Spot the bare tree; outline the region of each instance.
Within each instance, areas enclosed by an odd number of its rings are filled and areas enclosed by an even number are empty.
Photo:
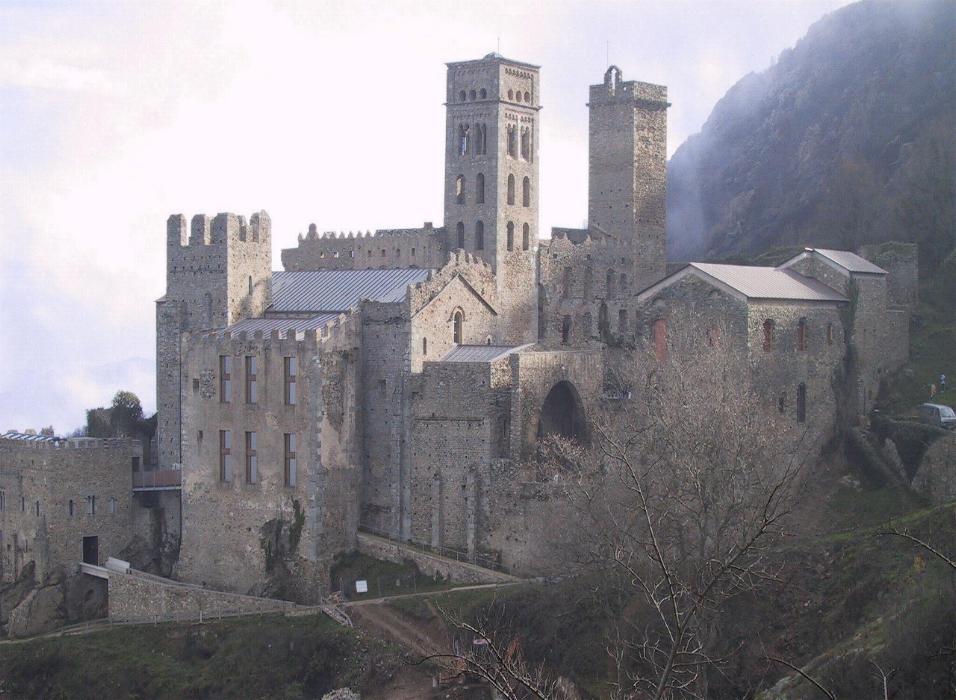
[[[701,337],[691,353],[686,351],[695,339],[672,339],[684,349],[661,358],[649,353],[623,353],[609,380],[607,410],[589,419],[590,433],[584,440],[547,435],[539,451],[537,469],[555,475],[564,484],[575,514],[572,538],[565,542],[569,567],[585,577],[597,595],[608,602],[607,654],[616,671],[613,696],[622,700],[672,700],[707,697],[707,667],[719,668],[724,660],[718,649],[717,617],[732,597],[752,592],[779,573],[768,551],[781,536],[795,496],[801,466],[814,447],[807,439],[808,425],[795,423],[778,414],[771,398],[758,396],[751,387],[745,351],[731,352]],[[476,625],[457,620],[456,625],[488,641],[483,659],[467,648],[449,656],[490,682],[506,698],[555,698],[555,680],[540,667],[515,664],[491,620]],[[733,337],[716,332],[709,338]]]

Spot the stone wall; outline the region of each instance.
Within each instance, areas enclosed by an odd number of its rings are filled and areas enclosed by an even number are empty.
[[[432,554],[413,547],[361,532],[358,536],[358,550],[365,555],[378,559],[398,563],[411,561],[424,573],[430,576],[440,576],[448,580],[458,583],[483,584],[488,583],[507,583],[516,582],[516,578],[506,573],[474,565],[470,563]]]
[[[109,555],[117,555],[130,541],[132,530],[132,459],[141,459],[140,442],[133,440],[78,438],[63,439],[56,442],[26,442],[21,440],[0,438],[0,489],[3,507],[0,511],[0,581],[12,581],[30,561],[36,562],[35,575],[39,582],[55,568],[62,565],[71,572],[84,557],[84,537],[97,537],[97,563],[103,564]]]
[[[218,616],[240,613],[271,612],[294,609],[296,604],[273,599],[233,594],[167,580],[140,572],[132,571],[127,574],[110,572],[108,581],[109,615],[111,621],[146,621],[153,620],[214,618]]]
[[[313,223],[305,236],[299,235],[297,247],[282,250],[282,263],[285,270],[292,271],[339,269],[399,268],[404,267],[437,268],[444,263],[449,249],[444,228],[434,228],[430,222],[425,222],[423,228],[378,230],[373,233],[344,233],[326,232],[320,235]]]

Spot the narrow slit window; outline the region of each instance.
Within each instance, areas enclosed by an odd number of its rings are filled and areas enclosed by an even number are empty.
[[[570,338],[572,327],[572,321],[570,315],[565,315],[562,320],[562,344],[567,344],[570,342]]]
[[[475,223],[475,250],[484,250],[484,223],[480,220]]]
[[[522,237],[522,250],[527,251],[530,247],[530,227],[528,223],[523,224]]]
[[[284,357],[284,401],[285,405],[295,405],[297,402],[297,358],[294,356]]]
[[[513,174],[509,174],[507,182],[507,205],[514,205],[515,201],[515,179]]]
[[[506,246],[508,251],[512,251],[514,248],[514,223],[509,221],[507,224],[506,237]]]
[[[530,206],[531,194],[530,181],[529,177],[524,177],[522,185],[522,204],[525,208]]]
[[[806,351],[806,340],[807,318],[801,317],[798,322],[797,337],[797,347],[798,351]]]
[[[478,173],[476,177],[475,187],[476,191],[476,204],[485,204],[485,179],[483,173]]]
[[[219,357],[220,383],[220,403],[228,403],[231,401],[232,389],[231,379],[232,369],[232,358],[229,354]]]
[[[245,363],[246,400],[246,403],[251,404],[257,403],[257,358],[254,356],[245,356]]]
[[[231,451],[232,447],[232,434],[230,430],[219,430],[219,473],[220,481],[225,482],[231,481],[232,471]]]
[[[284,482],[286,487],[295,487],[297,480],[297,460],[296,456],[297,446],[296,433],[286,433],[284,436]]]
[[[457,240],[457,246],[460,250],[465,248],[465,231],[463,222],[458,222],[456,226]]]
[[[800,383],[797,388],[796,410],[797,412],[797,421],[803,424],[806,420],[806,386],[804,383]]]
[[[246,460],[245,469],[246,483],[255,485],[258,481],[257,433],[253,431],[247,431],[245,434],[245,446]]]

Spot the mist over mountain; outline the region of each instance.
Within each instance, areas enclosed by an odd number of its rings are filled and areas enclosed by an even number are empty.
[[[831,13],[815,23],[794,47],[783,52],[769,70],[745,76],[719,101],[700,132],[683,143],[670,160],[667,231],[670,257],[675,260],[747,257],[776,246],[811,245],[856,249],[860,244],[892,240],[919,242],[921,271],[931,273],[956,247],[954,164],[956,156],[956,1],[900,2],[866,0]]]

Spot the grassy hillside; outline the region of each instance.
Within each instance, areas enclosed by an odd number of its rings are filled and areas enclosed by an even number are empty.
[[[293,618],[271,615],[203,624],[171,624],[119,627],[80,636],[42,639],[27,642],[0,644],[0,697],[25,698],[316,698],[335,688],[372,689],[385,684],[406,665],[399,653],[385,644],[338,626],[323,615]]]

